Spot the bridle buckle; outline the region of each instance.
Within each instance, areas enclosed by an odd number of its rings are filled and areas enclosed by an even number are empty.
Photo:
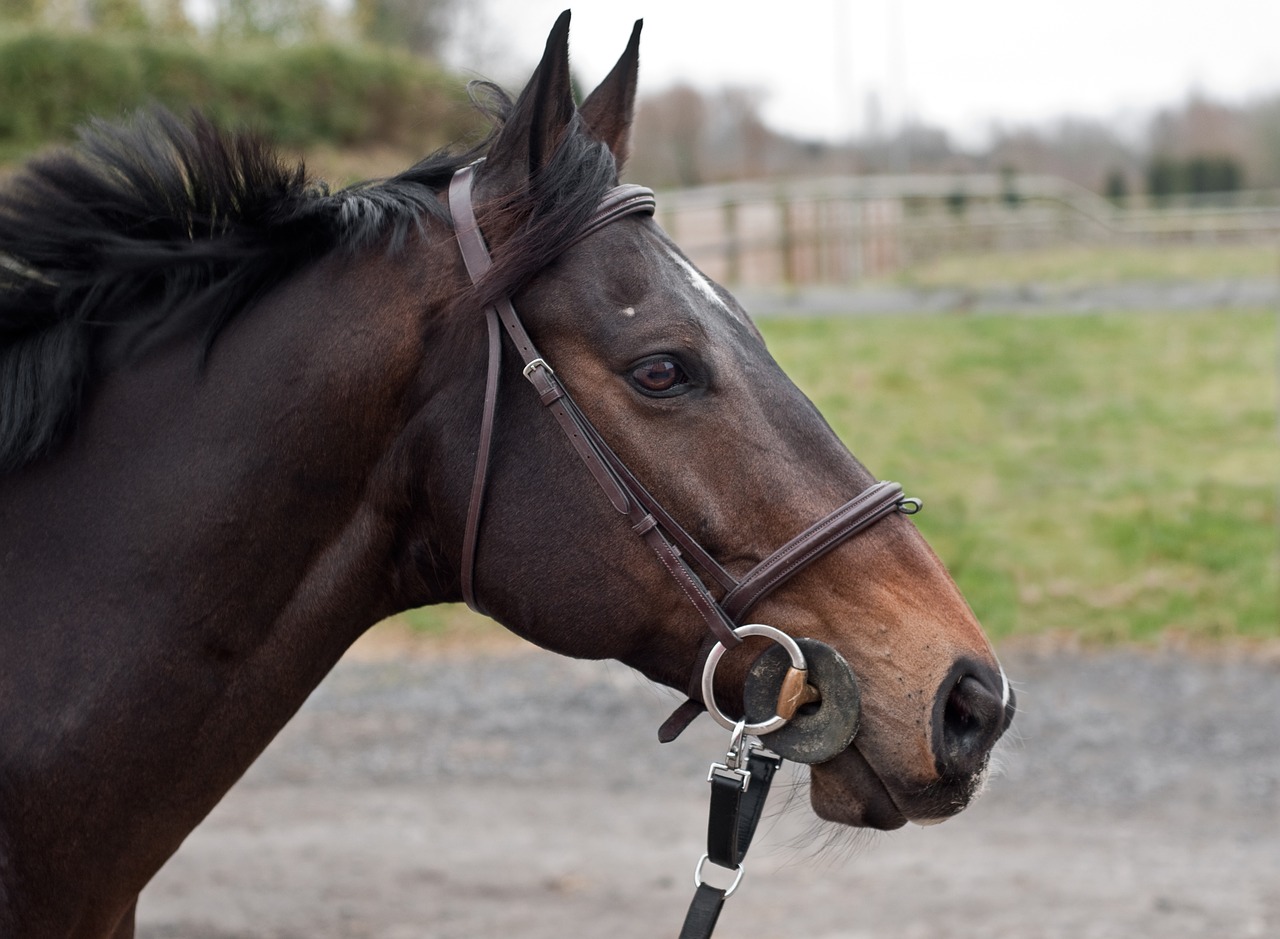
[[[531,374],[536,368],[544,368],[548,374],[554,375],[555,373],[549,364],[541,357],[537,357],[532,360],[523,368],[522,372],[523,378],[530,379]]]

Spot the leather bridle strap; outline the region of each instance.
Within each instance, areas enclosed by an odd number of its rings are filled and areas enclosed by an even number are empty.
[[[919,502],[903,498],[900,484],[879,481],[781,547],[737,581],[651,495],[591,424],[534,344],[506,294],[485,309],[488,337],[488,369],[477,452],[463,543],[461,566],[462,596],[470,607],[482,613],[474,589],[475,567],[496,408],[501,356],[501,331],[506,331],[523,363],[523,372],[614,509],[628,517],[634,531],[647,543],[697,611],[715,639],[728,648],[741,643],[732,630],[764,596],[825,553],[895,510],[910,514]],[[447,195],[457,240],[470,278],[476,284],[493,265],[471,202],[474,164],[456,172]],[[628,214],[652,214],[656,204],[652,191],[632,184],[611,188],[571,245]],[[726,591],[718,602],[687,562],[686,555]]]
[[[473,472],[473,481],[467,516],[461,560],[461,583],[464,602],[473,610],[480,612],[474,593],[474,564],[478,546],[478,536],[483,497],[486,486],[500,371],[501,343],[497,318],[493,308],[485,310],[488,336],[488,355],[486,384],[478,451]]]
[[[864,530],[888,515],[901,510],[905,502],[902,487],[896,482],[882,481],[874,484],[832,513],[801,533],[756,566],[722,598],[721,604],[732,621],[738,623],[752,606],[784,581],[847,539]]]
[[[628,516],[636,533],[642,536],[714,634],[728,646],[740,643],[717,603],[665,535],[645,503],[620,480],[610,464],[622,465],[573,401],[524,328],[507,295],[485,310],[489,323],[501,322],[524,364],[523,371],[614,508]],[[462,593],[468,605],[480,612],[474,589],[474,572],[481,512],[486,484],[497,390],[494,375],[499,371],[500,343],[491,324],[489,331],[489,370],[463,548]],[[468,273],[475,284],[491,266],[492,262],[476,220],[471,195],[473,167],[465,167],[454,176],[448,194],[457,239]],[[612,188],[575,242],[626,214],[653,212],[655,201],[651,191],[637,185]],[[674,523],[664,511],[658,510],[663,521]]]

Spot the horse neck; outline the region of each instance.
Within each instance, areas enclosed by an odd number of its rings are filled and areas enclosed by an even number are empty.
[[[137,890],[274,736],[359,632],[400,605],[395,566],[404,480],[399,478],[409,393],[428,335],[421,313],[435,302],[414,248],[394,258],[376,249],[361,257],[332,256],[283,286],[224,330],[202,372],[190,345],[155,352],[137,366],[109,376],[95,393],[77,431],[56,457],[0,482],[5,559],[0,571],[0,640],[7,658],[0,676],[0,875],[7,850],[49,869],[21,872],[56,886],[118,877],[106,892]],[[51,844],[82,846],[72,850],[36,856]],[[65,805],[61,815],[32,809]]]

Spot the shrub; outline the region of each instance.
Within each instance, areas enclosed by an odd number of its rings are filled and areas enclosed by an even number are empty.
[[[1239,161],[1231,156],[1197,156],[1182,160],[1166,156],[1156,156],[1149,162],[1147,169],[1147,182],[1148,192],[1158,203],[1166,201],[1171,196],[1181,194],[1217,194],[1235,192],[1243,187],[1244,179],[1243,170]]]
[[[1127,174],[1122,170],[1118,169],[1113,169],[1107,174],[1105,186],[1105,196],[1116,206],[1123,207],[1128,199],[1129,191]]]
[[[61,35],[40,31],[0,37],[0,159],[12,158],[42,145],[72,139],[75,127],[94,115],[112,119],[152,101],[180,112],[197,107],[225,126],[246,125],[285,146],[304,147],[320,143],[348,146],[382,144],[427,151],[478,130],[479,122],[467,103],[462,81],[429,64],[400,53],[354,45],[312,43],[282,47],[253,43],[208,47],[141,36]]]

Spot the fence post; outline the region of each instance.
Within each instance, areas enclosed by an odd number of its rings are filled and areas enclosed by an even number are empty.
[[[786,287],[793,288],[797,287],[796,268],[794,254],[795,243],[794,232],[793,203],[780,192],[777,197],[777,204],[780,215],[779,246],[783,282]]]
[[[740,248],[737,202],[730,198],[723,203],[722,211],[725,242],[726,279],[729,284],[736,285],[741,281]]]
[[[679,243],[677,219],[680,209],[680,200],[668,194],[664,194],[659,202],[659,222],[662,228],[673,242]]]

